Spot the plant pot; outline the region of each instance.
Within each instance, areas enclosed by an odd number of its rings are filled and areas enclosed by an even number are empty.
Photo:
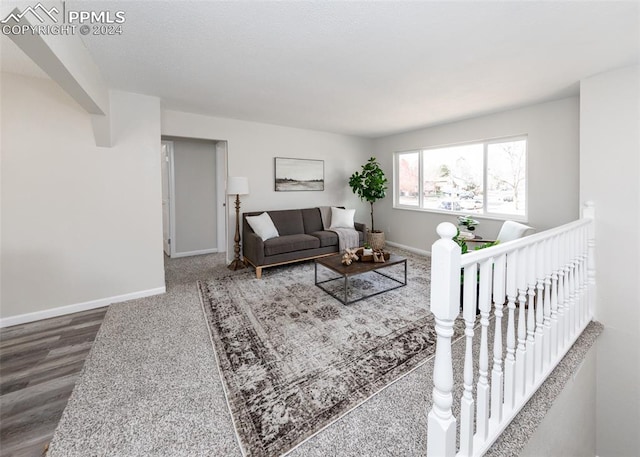
[[[377,250],[382,250],[385,245],[385,235],[383,231],[378,232],[374,232],[368,231],[367,234],[367,241],[370,245],[372,249]]]

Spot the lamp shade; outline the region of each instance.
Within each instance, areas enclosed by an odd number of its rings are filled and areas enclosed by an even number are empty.
[[[232,195],[244,195],[249,194],[249,186],[247,177],[228,177],[227,188],[227,194]]]

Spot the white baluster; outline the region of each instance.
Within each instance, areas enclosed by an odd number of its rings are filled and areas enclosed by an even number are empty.
[[[525,376],[526,370],[526,325],[525,319],[526,293],[526,279],[527,253],[526,248],[518,250],[517,288],[518,286],[518,344],[516,354],[516,399],[522,397],[525,392],[526,380]]]
[[[488,381],[488,331],[490,312],[490,304],[492,269],[492,258],[482,262],[480,266],[480,283],[479,300],[481,331],[481,339],[479,359],[479,377],[477,385],[477,403],[476,426],[476,433],[483,442],[488,437],[489,413],[489,401],[490,387]]]
[[[534,245],[536,264],[536,277],[537,291],[535,305],[536,312],[535,357],[535,368],[536,378],[542,374],[545,346],[544,336],[543,319],[544,305],[543,307],[544,287],[544,243],[541,242]]]
[[[493,273],[493,296],[495,320],[495,324],[493,348],[493,364],[491,382],[491,421],[496,425],[500,423],[502,419],[503,395],[503,378],[502,361],[503,353],[502,328],[503,306],[505,299],[505,275],[506,255],[502,254],[494,260]]]
[[[551,250],[552,240],[548,239],[544,243],[544,259],[543,263],[544,275],[544,286],[545,284],[543,300],[544,322],[543,321],[544,329],[544,355],[543,366],[546,367],[551,363],[552,349],[553,337],[552,339],[551,308],[551,295],[552,273],[553,272]]]
[[[464,391],[461,400],[460,433],[460,456],[473,456],[474,414],[473,383],[473,345],[474,327],[476,315],[477,265],[475,263],[464,268],[463,297],[463,315],[465,322],[465,330],[466,342],[464,368]]]
[[[579,227],[576,231],[576,235],[574,245],[576,264],[576,282],[575,286],[576,290],[575,295],[576,317],[575,322],[574,335],[580,331],[580,327],[582,324],[582,292],[583,294],[582,285],[582,251],[581,247],[582,233],[582,227]]]
[[[515,407],[515,368],[516,364],[515,355],[516,347],[515,324],[515,316],[516,302],[518,293],[517,288],[517,278],[518,258],[517,251],[513,251],[508,254],[507,259],[506,273],[507,279],[507,286],[506,290],[508,301],[507,344],[505,362],[505,378],[504,387],[505,407],[508,412]]]
[[[559,235],[558,238],[558,311],[558,351],[561,351],[565,346],[566,336],[565,309],[565,273],[564,264],[565,260],[564,251],[564,239],[563,235]]]
[[[575,295],[576,307],[576,330],[582,323],[582,273],[581,269],[582,255],[581,245],[582,237],[582,227],[579,227],[576,231],[575,247],[576,259],[576,291]]]
[[[440,223],[437,229],[440,239],[432,245],[431,291],[430,308],[435,317],[435,327],[437,338],[433,377],[434,386],[432,394],[433,404],[428,416],[427,457],[453,457],[456,452],[456,420],[452,413],[451,407],[453,402],[453,373],[451,353],[451,338],[453,334],[454,321],[459,312],[460,280],[460,263],[461,251],[459,246],[452,239],[457,233],[456,227],[450,223]]]
[[[552,359],[559,353],[559,330],[558,301],[559,279],[559,258],[558,237],[556,236],[551,239],[551,263],[552,267],[551,286],[551,357]]]
[[[534,300],[535,302],[536,270],[535,265],[536,259],[534,245],[527,248],[529,262],[527,272],[527,293],[528,297],[527,314],[527,331],[526,354],[526,373],[527,385],[533,385],[535,378],[535,355],[536,351],[535,332],[535,326],[536,322]]]
[[[564,235],[564,254],[565,258],[563,263],[565,272],[564,281],[564,307],[565,311],[564,315],[565,319],[564,325],[564,343],[563,347],[568,347],[572,332],[572,326],[571,328],[572,319],[571,292],[572,294],[571,279],[571,256],[569,239],[570,235],[565,232]]]
[[[568,272],[568,279],[569,289],[568,298],[569,308],[568,331],[570,341],[575,333],[576,323],[576,294],[575,296],[576,289],[575,285],[576,285],[575,238],[575,232],[570,232],[567,234],[568,260],[567,264]]]
[[[476,316],[477,302],[478,271],[477,264],[472,264],[464,268],[463,291],[463,316],[465,320],[471,321],[472,325],[475,323]]]

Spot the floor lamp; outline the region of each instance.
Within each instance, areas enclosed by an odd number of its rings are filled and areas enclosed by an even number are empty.
[[[248,178],[244,177],[229,177],[227,185],[227,195],[236,195],[235,205],[236,213],[236,222],[234,242],[234,260],[228,265],[228,269],[235,270],[241,269],[246,267],[245,263],[240,258],[240,195],[245,195],[249,194],[249,189]]]

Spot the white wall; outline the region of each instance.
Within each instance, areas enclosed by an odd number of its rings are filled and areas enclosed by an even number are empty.
[[[394,152],[494,138],[528,134],[528,170],[529,224],[540,231],[578,218],[579,160],[579,104],[577,96],[556,101],[531,106],[377,139],[374,143],[374,151],[388,176],[392,177]],[[418,211],[393,209],[393,199],[390,195],[378,205],[378,217],[382,219],[381,228],[387,231],[387,239],[411,247],[428,251],[437,238],[436,227],[442,221],[456,222],[455,216]],[[476,232],[486,238],[494,238],[503,222],[479,217],[481,223]]]
[[[523,457],[556,456],[566,456],[585,457],[596,455],[596,385],[597,341],[587,353],[577,370],[568,381],[563,390],[554,401],[552,406],[546,413],[541,423],[518,456]]]
[[[637,231],[640,226],[640,71],[637,65],[597,75],[581,82],[580,178],[580,197],[582,201],[593,200],[596,206],[596,245],[597,319],[605,325],[605,330],[598,342],[597,417],[597,451],[600,456],[620,456],[637,455],[640,445],[640,328],[640,238]]]
[[[371,140],[336,134],[229,119],[218,118],[182,112],[162,110],[162,134],[168,136],[220,140],[226,140],[228,149],[228,176],[245,176],[249,178],[250,195],[241,197],[241,212],[293,208],[304,208],[322,205],[342,205],[357,209],[356,221],[368,222],[368,208],[352,192],[348,185],[348,177],[365,162],[371,153]],[[308,158],[324,160],[325,172],[325,190],[321,192],[274,192],[274,157]],[[230,197],[227,205],[229,212],[229,245],[227,251],[232,253],[233,235],[235,228],[235,208]]]
[[[43,318],[54,308],[77,305],[89,306],[107,303],[113,297],[126,298],[136,295],[162,292],[164,285],[162,238],[160,162],[160,106],[157,98],[118,92],[112,92],[113,130],[117,144],[112,148],[95,147],[90,116],[56,84],[49,80],[3,73],[1,82],[2,178],[1,315],[4,326],[17,321],[6,317],[36,313]]]
[[[217,223],[216,206],[217,197],[216,188],[216,155],[215,142],[193,140],[175,139],[170,141],[174,143],[175,213],[175,244],[176,254],[217,250],[217,234],[216,227]]]

